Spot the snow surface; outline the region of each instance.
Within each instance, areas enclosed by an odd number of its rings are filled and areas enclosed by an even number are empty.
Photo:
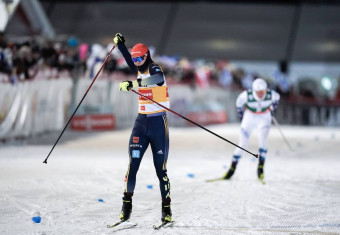
[[[124,176],[127,169],[128,160],[127,147],[131,129],[100,133],[82,133],[66,132],[50,157],[46,166],[43,162],[59,134],[24,145],[12,144],[0,145],[0,234],[340,234],[340,128],[320,128],[282,126],[282,130],[295,151],[291,152],[281,137],[277,128],[273,126],[269,139],[269,150],[265,167],[265,185],[260,184],[256,177],[257,161],[252,155],[244,154],[232,180],[206,183],[205,180],[222,176],[229,167],[235,147],[199,128],[170,128],[170,153],[168,163],[168,173],[171,183],[171,191],[173,218],[176,222],[173,228],[168,228],[157,231],[153,230],[152,225],[160,223],[161,203],[158,182],[152,161],[150,148],[148,149],[138,172],[131,221],[138,223],[136,228],[120,230],[106,228],[107,224],[117,223],[121,207]],[[236,144],[238,141],[239,125],[234,124],[207,127]],[[257,139],[253,133],[248,150],[257,152]],[[41,216],[41,224],[33,223],[32,218],[38,211]]]

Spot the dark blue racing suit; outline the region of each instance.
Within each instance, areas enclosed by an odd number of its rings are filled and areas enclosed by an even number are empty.
[[[167,163],[169,148],[169,137],[168,124],[166,110],[154,103],[142,97],[139,97],[139,112],[132,131],[129,142],[129,164],[125,179],[125,188],[124,192],[133,195],[136,183],[136,176],[141,162],[145,152],[150,144],[153,156],[153,161],[160,184],[160,188],[162,199],[170,202],[170,183],[167,174]],[[149,85],[140,85],[138,91],[160,103],[165,106],[169,106],[169,100],[166,83],[163,72],[160,66],[154,63],[151,59],[149,52],[148,51],[148,56],[144,64],[137,68],[133,62],[129,53],[124,43],[119,43],[118,47],[125,59],[131,70],[139,74],[137,78],[139,82],[144,79],[149,81],[145,83]],[[156,80],[148,79],[151,77],[157,77]],[[157,83],[152,83],[154,81]]]

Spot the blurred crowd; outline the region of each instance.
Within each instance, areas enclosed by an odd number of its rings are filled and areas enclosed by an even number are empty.
[[[98,44],[89,45],[85,43],[80,43],[78,39],[71,37],[61,41],[52,41],[41,38],[31,38],[21,43],[7,42],[4,34],[0,34],[0,80],[4,81],[8,81],[14,84],[21,81],[57,78],[63,77],[93,79],[103,63],[108,53],[114,45],[113,43],[106,46]],[[167,83],[187,84],[194,88],[205,88],[213,86],[242,90],[251,88],[252,81],[260,76],[268,82],[270,88],[279,92],[283,98],[288,98],[293,95],[292,86],[284,73],[278,70],[267,76],[244,70],[227,61],[190,60],[184,57],[180,57],[160,56],[155,53],[155,49],[150,47],[151,54],[154,61],[161,65],[167,77]],[[118,50],[113,50],[112,54],[106,63],[103,69],[103,77],[109,79],[123,79],[131,73],[124,59]],[[300,95],[309,99],[315,99],[313,92],[307,89],[301,89]],[[340,99],[340,93],[336,95]]]
[[[99,44],[89,45],[85,43],[81,43],[75,38],[70,38],[62,42],[55,42],[44,40],[30,39],[21,43],[17,43],[7,42],[4,35],[0,34],[0,72],[7,75],[12,83],[23,80],[36,79],[56,78],[67,73],[71,74],[76,71],[78,76],[82,77],[93,78],[105,59],[113,44],[110,44],[105,47]],[[201,60],[191,61],[184,57],[177,57],[159,56],[155,54],[154,48],[150,47],[151,54],[155,62],[159,63],[163,68],[168,80],[174,83],[184,83],[203,88],[216,85],[235,88],[244,89],[250,88],[253,80],[259,76],[256,74],[248,73],[242,69],[237,68],[227,61],[209,61]],[[118,50],[114,50],[103,70],[106,75],[109,76],[116,72],[130,74],[128,67]],[[289,85],[285,79],[278,80],[274,83],[284,92],[289,92]]]
[[[77,67],[81,67],[86,61],[86,56],[82,57],[79,53],[79,49],[77,40],[72,38],[66,42],[54,42],[42,39],[37,40],[33,38],[19,43],[7,42],[4,35],[0,33],[0,72],[7,75],[10,82],[14,84],[24,80],[30,80],[42,78],[46,79],[58,77],[62,71],[71,72]],[[43,75],[41,74],[43,70]]]

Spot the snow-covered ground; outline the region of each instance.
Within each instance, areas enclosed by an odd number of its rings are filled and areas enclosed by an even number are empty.
[[[107,229],[106,225],[118,221],[122,201],[123,183],[128,161],[127,149],[130,130],[125,130],[100,133],[83,133],[77,138],[69,138],[75,133],[66,132],[50,157],[47,165],[42,163],[57,138],[44,139],[44,144],[12,145],[0,145],[0,234],[198,234],[340,234],[340,128],[317,128],[282,126],[282,130],[293,147],[295,152],[291,152],[281,137],[277,128],[273,125],[269,141],[269,150],[265,167],[265,185],[260,184],[256,177],[257,161],[252,155],[244,154],[232,180],[206,183],[205,180],[222,176],[230,165],[234,147],[199,128],[170,128],[170,153],[168,163],[168,173],[172,187],[171,191],[173,218],[176,222],[173,228],[168,228],[157,231],[153,230],[152,225],[160,223],[161,203],[157,180],[152,161],[150,148],[146,153],[138,173],[131,220],[138,223],[137,227],[125,230]],[[207,127],[233,142],[238,143],[239,124],[218,126]],[[257,152],[257,138],[253,133],[249,150],[253,152]],[[41,223],[33,223],[32,219],[33,213],[39,211],[41,216]]]

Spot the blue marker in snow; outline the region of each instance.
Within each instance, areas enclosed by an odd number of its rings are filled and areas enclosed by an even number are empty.
[[[33,214],[32,221],[35,223],[40,223],[41,221],[41,217],[39,212],[34,212]]]
[[[41,217],[39,216],[35,217],[32,217],[32,221],[35,223],[40,223],[41,221]]]
[[[192,173],[188,173],[187,176],[191,178],[194,178],[196,176]]]

